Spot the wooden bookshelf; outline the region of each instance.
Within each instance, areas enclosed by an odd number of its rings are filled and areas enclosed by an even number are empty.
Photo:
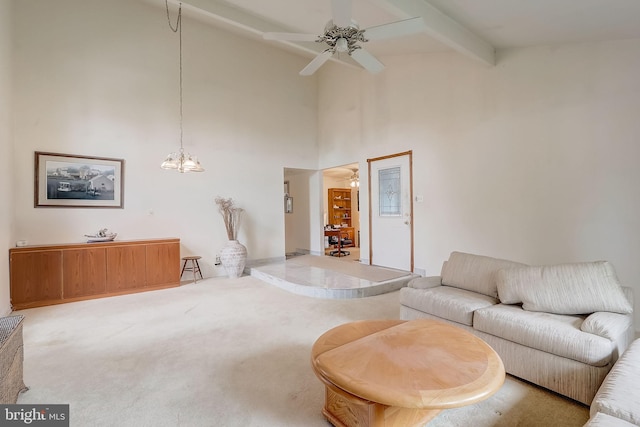
[[[328,191],[328,217],[327,219],[330,225],[345,227],[352,227],[352,211],[351,188],[330,188]]]

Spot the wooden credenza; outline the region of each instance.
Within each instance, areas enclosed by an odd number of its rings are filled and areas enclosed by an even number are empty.
[[[21,309],[131,293],[180,286],[180,240],[176,238],[158,239],[17,247],[9,249],[11,302],[14,309]]]

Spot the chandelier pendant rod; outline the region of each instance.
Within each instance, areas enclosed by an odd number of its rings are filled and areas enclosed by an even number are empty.
[[[179,103],[180,125],[180,143],[181,151],[183,151],[183,59],[182,36],[182,27],[181,23],[182,11],[182,3],[180,3],[177,21],[177,26],[179,34]]]
[[[183,142],[183,131],[184,127],[183,122],[183,50],[182,27],[182,2],[179,3],[178,13],[175,27],[172,25],[169,12],[168,0],[165,1],[167,20],[170,28],[174,33],[178,32],[179,38],[179,107],[180,141],[180,149],[178,154],[171,153],[161,166],[164,169],[177,169],[180,173],[189,172],[200,172],[204,171],[196,157],[192,157],[189,153],[184,153]]]
[[[179,3],[178,13],[175,27],[172,25],[169,12],[168,0],[165,0],[167,19],[170,29],[175,33],[177,32],[179,36],[179,100],[180,134],[180,146],[182,152],[183,146],[183,63],[182,40],[182,28],[181,24],[182,12],[182,2]]]

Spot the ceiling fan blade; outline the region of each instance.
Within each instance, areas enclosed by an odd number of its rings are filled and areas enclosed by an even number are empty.
[[[364,68],[368,71],[374,74],[378,73],[384,69],[384,65],[379,61],[370,53],[363,49],[357,49],[351,53],[351,57],[357,62]]]
[[[300,41],[309,41],[314,42],[318,39],[317,35],[310,34],[296,33],[285,33],[273,32],[263,33],[263,38],[267,40],[277,40]]]
[[[364,34],[365,38],[370,41],[373,40],[378,40],[396,37],[417,33],[425,30],[426,26],[422,17],[417,17],[372,27],[365,29]]]
[[[311,75],[321,67],[334,53],[329,50],[323,52],[318,55],[302,70],[301,70],[299,74],[305,76]]]
[[[341,27],[348,27],[351,25],[352,15],[352,0],[332,0],[332,16],[333,22],[336,26]]]

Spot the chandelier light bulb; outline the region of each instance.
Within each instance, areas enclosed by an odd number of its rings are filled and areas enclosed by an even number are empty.
[[[344,38],[340,38],[336,41],[335,48],[337,52],[347,52],[349,48],[348,47],[348,43],[346,39]]]

